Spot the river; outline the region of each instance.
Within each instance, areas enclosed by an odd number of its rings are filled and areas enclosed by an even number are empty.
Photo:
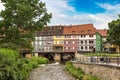
[[[70,74],[65,71],[65,66],[60,64],[57,62],[56,63],[46,64],[41,65],[37,68],[35,69],[31,72],[29,77],[28,80],[77,80],[70,75]]]

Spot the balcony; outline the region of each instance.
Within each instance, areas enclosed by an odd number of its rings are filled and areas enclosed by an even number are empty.
[[[54,46],[53,49],[54,52],[63,52],[63,46],[59,46],[61,45],[57,46]]]
[[[55,44],[52,46],[59,47],[63,47],[65,45],[63,44]]]

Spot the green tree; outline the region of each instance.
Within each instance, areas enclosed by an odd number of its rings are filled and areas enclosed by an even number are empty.
[[[116,20],[114,20],[108,24],[109,26],[108,37],[108,41],[112,44],[118,45],[119,47],[119,53],[120,51],[120,15],[119,18]]]
[[[30,49],[32,48],[31,44],[32,43],[30,42],[34,40],[34,36],[35,32],[36,31],[40,30],[50,22],[51,14],[52,13],[48,13],[46,7],[45,3],[44,3],[40,0],[1,0],[1,1],[4,5],[5,6],[5,10],[1,11],[0,14],[0,34],[4,35],[4,37],[0,39],[0,46],[2,47],[16,49],[25,48]]]

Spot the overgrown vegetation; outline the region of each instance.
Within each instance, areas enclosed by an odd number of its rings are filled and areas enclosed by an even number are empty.
[[[34,41],[34,35],[36,31],[39,31],[43,29],[47,24],[48,23],[50,22],[50,18],[52,17],[51,13],[48,13],[46,8],[46,4],[40,0],[0,0],[1,4],[2,3],[5,8],[5,9],[0,12],[0,35],[1,35],[5,38],[1,38],[0,41],[0,47],[5,48],[15,49],[20,50],[21,48],[24,49],[24,48],[30,50],[34,49],[33,48],[31,44],[32,41]]]
[[[72,64],[71,62],[67,62],[66,65],[66,70],[75,77],[80,80],[101,80],[99,79],[95,76],[89,75],[84,73],[82,69],[78,68],[75,68]]]
[[[38,58],[36,58],[34,57],[29,59],[25,58],[19,58],[19,55],[17,51],[15,51],[8,49],[1,49],[0,47],[0,80],[26,80],[26,79],[28,76],[31,70],[37,67],[38,67],[39,64],[48,63],[48,59],[42,57]]]
[[[118,53],[120,53],[120,14],[118,15],[119,17],[117,20],[113,20],[112,22],[108,23],[109,28],[108,32],[108,36],[107,39],[110,44],[113,44],[118,46]]]
[[[88,53],[84,55],[88,56],[92,56],[103,57],[105,56],[110,57],[120,57],[120,54],[114,54],[102,53]]]

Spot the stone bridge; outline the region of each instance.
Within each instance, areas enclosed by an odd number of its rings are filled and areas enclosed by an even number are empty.
[[[36,57],[38,57],[42,56],[48,58],[49,60],[56,61],[69,60],[76,58],[75,57],[75,52],[35,52],[32,54]]]

